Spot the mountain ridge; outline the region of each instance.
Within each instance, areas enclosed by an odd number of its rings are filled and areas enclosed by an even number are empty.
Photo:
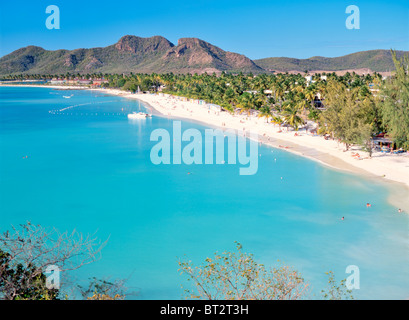
[[[260,73],[264,71],[250,59],[237,53],[228,52],[205,41],[197,38],[181,38],[176,46],[165,38],[160,36],[145,38],[130,35],[122,36],[117,43],[104,47],[84,49],[84,48],[69,50],[63,49],[51,51],[37,46],[29,46],[18,49],[0,59],[0,74],[4,75],[20,73],[26,74],[31,73],[37,74],[80,73],[91,73],[95,72],[112,73],[134,72],[149,73],[154,72],[158,73],[173,72],[181,73],[206,71],[211,72],[219,72],[223,71],[232,72],[242,71]]]
[[[11,53],[0,58],[0,75],[19,74],[63,74],[68,72],[84,74],[89,73],[167,73],[171,72],[175,73],[230,72],[251,72],[256,74],[273,72],[300,72],[318,70],[332,71],[361,69],[379,72],[393,70],[394,67],[390,51],[386,50],[376,50],[362,51],[339,57],[329,58],[317,56],[306,59],[301,59],[282,57],[276,57],[252,60],[242,54],[226,51],[203,40],[196,38],[180,38],[176,45],[160,35],[144,38],[132,35],[125,35],[114,44],[104,47],[50,50],[32,45],[18,49]],[[409,52],[397,51],[398,57]]]

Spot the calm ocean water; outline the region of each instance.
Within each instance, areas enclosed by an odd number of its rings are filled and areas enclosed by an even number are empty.
[[[259,169],[255,176],[239,176],[239,165],[153,165],[150,160],[150,150],[155,143],[149,140],[152,129],[163,128],[172,131],[172,120],[159,116],[137,123],[128,122],[126,113],[146,109],[139,102],[88,91],[60,91],[47,88],[0,88],[0,232],[27,221],[63,231],[75,229],[83,233],[95,233],[102,241],[110,237],[100,260],[77,271],[72,275],[80,282],[92,277],[103,278],[128,278],[127,285],[131,291],[139,291],[138,299],[177,299],[182,298],[184,278],[179,275],[177,260],[186,256],[198,264],[216,251],[234,250],[236,241],[242,243],[245,251],[253,253],[257,260],[271,267],[279,260],[298,269],[313,286],[312,298],[318,298],[327,281],[325,272],[333,270],[338,280],[346,278],[345,268],[354,264],[360,268],[360,289],[353,292],[355,298],[368,299],[409,298],[409,215],[397,214],[397,209],[386,202],[390,191],[386,186],[355,175],[338,172],[310,160],[268,147],[259,147]],[[203,131],[206,127],[183,121],[181,129],[196,128]],[[366,209],[367,201],[373,205]]]

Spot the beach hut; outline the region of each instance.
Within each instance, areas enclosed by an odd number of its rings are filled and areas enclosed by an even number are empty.
[[[393,146],[393,141],[384,133],[380,133],[372,139],[374,145],[376,150],[379,150],[383,152],[388,152]]]

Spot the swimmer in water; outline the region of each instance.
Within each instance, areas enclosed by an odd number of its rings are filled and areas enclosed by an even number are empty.
[[[400,214],[402,211],[402,209],[399,208],[398,211]]]
[[[344,220],[344,217],[342,217],[341,220]]]

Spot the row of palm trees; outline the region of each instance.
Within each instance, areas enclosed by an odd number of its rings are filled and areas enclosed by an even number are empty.
[[[360,87],[363,95],[369,94],[368,86],[372,83],[380,83],[382,79],[379,74],[362,76],[352,73],[347,73],[343,76],[339,76],[334,73],[324,74],[327,80],[322,80],[321,74],[314,74],[312,83],[308,82],[303,74],[262,74],[255,76],[251,74],[228,74],[223,72],[218,76],[214,74],[155,74],[108,74],[96,73],[83,75],[72,73],[56,75],[12,75],[7,79],[46,79],[55,78],[72,79],[81,77],[89,79],[102,78],[109,80],[106,86],[125,89],[134,92],[139,89],[145,91],[158,90],[162,87],[164,92],[189,98],[206,100],[204,101],[221,105],[224,109],[233,112],[237,111],[249,113],[253,110],[257,110],[260,117],[265,117],[267,122],[271,121],[278,124],[286,123],[297,130],[301,126],[309,119],[317,120],[320,112],[315,106],[317,100],[325,100],[327,82],[332,81],[339,82],[349,88]]]

